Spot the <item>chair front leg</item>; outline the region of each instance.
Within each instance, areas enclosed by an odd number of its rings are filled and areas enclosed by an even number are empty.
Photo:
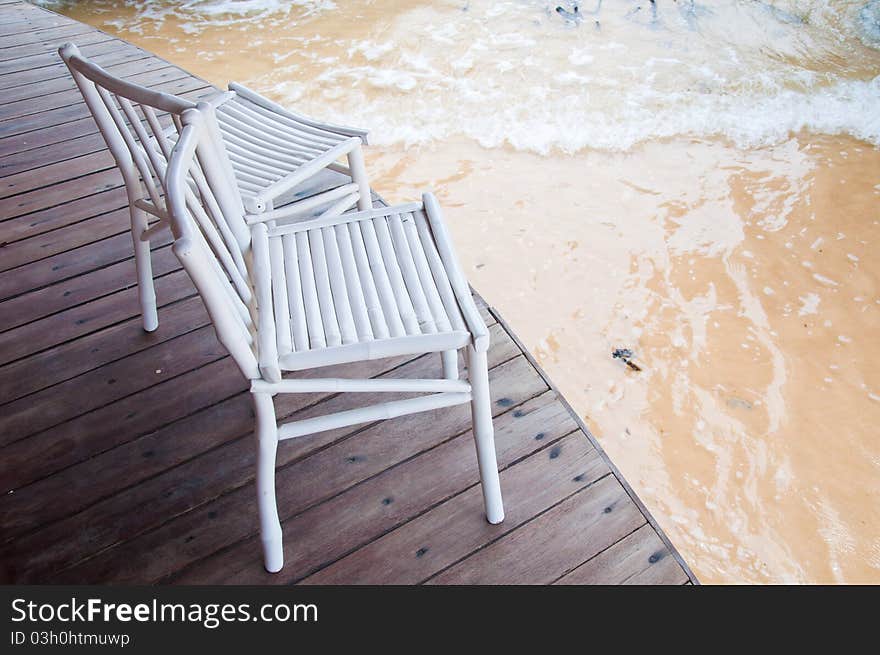
[[[253,393],[256,423],[257,457],[256,486],[261,538],[264,557],[264,566],[269,573],[279,572],[283,566],[282,531],[277,511],[275,488],[275,473],[278,432],[272,396],[268,393]]]
[[[468,375],[471,386],[472,397],[471,402],[473,430],[487,520],[492,524],[497,524],[503,521],[504,513],[496,455],[489,386],[487,357],[485,352],[477,352],[471,344],[467,347]]]
[[[372,201],[370,187],[364,159],[362,147],[358,146],[347,155],[348,164],[352,180],[358,187],[359,194],[358,205],[358,210],[367,210],[372,208]]]

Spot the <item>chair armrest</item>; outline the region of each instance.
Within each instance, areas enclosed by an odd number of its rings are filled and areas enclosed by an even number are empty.
[[[234,92],[241,97],[264,108],[279,114],[306,126],[322,130],[344,136],[360,138],[363,144],[368,145],[368,131],[364,129],[338,125],[317,120],[290,110],[268,99],[247,87],[232,81],[229,85],[229,90]]]
[[[254,280],[254,284],[258,315],[257,333],[258,337],[258,358],[259,368],[264,378],[270,382],[277,382],[281,381],[281,375],[276,338],[276,329],[272,299],[272,286],[268,236],[268,231],[265,224],[257,224],[252,231],[252,245]]]
[[[426,218],[433,234],[436,246],[441,259],[446,269],[452,289],[461,310],[464,319],[473,337],[475,349],[479,352],[487,352],[489,345],[489,332],[473,298],[470,288],[462,272],[449,235],[444,222],[438,201],[432,193],[425,193],[422,197]]]

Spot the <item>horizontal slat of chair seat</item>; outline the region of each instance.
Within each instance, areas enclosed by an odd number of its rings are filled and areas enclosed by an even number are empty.
[[[259,145],[262,153],[273,152],[285,156],[285,160],[301,158],[306,161],[326,150],[294,143],[285,138],[277,138],[262,131],[257,131],[230,116],[218,112],[218,122],[225,137],[232,136],[250,144]]]
[[[288,371],[294,371],[328,365],[332,365],[362,360],[370,360],[407,354],[438,352],[462,348],[470,342],[469,332],[463,331],[453,331],[445,333],[418,335],[409,335],[390,339],[369,341],[323,349],[292,353],[280,358],[281,368]]]

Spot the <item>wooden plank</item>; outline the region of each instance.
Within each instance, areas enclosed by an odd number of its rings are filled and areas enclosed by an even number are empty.
[[[3,11],[3,19],[0,23],[0,37],[4,37],[18,34],[29,31],[39,31],[69,25],[71,21],[65,17],[57,16],[31,17],[13,14]],[[27,7],[26,2],[19,5],[19,7]]]
[[[219,454],[177,473],[170,473],[175,482],[162,482],[209,500],[229,487],[214,487],[211,478],[220,476],[216,484],[232,485],[226,475],[244,475],[246,480],[252,479],[254,469],[251,461],[253,418],[248,409],[252,404],[248,393],[240,393],[157,430],[70,467],[64,476],[49,476],[3,497],[0,503],[0,517],[4,526],[4,540],[17,536],[38,526],[74,514],[141,481],[174,468],[220,446]],[[407,362],[407,358],[361,362],[344,367],[347,374],[365,377],[384,375],[393,370],[395,376],[422,377],[426,371],[439,372],[439,357],[422,356]],[[295,394],[279,396],[276,402],[276,413],[282,418],[308,407],[305,414],[312,415],[349,406],[355,399],[350,395],[340,396]],[[355,432],[358,428],[346,428],[319,434],[290,444],[279,450],[279,468]],[[167,510],[156,497],[157,506],[137,519],[157,525],[168,518]],[[513,342],[502,339],[492,358],[501,358],[515,354],[507,350]],[[224,384],[244,383],[238,375],[226,375]],[[492,374],[501,377],[510,370],[500,363]],[[101,529],[113,531],[119,527],[114,514],[108,525]],[[247,439],[244,455],[232,442]],[[94,513],[90,521],[94,527],[93,538],[100,522]],[[59,486],[61,480],[74,493],[61,492]],[[511,393],[525,394],[521,381]],[[208,372],[201,369],[195,372],[204,381]],[[327,372],[307,372],[308,377],[319,377]],[[498,404],[498,412],[511,407],[508,403]],[[228,358],[216,364],[233,366]],[[193,409],[193,397],[188,397],[187,404]],[[308,406],[323,397],[324,403]],[[53,502],[47,506],[45,498],[52,498]],[[15,539],[15,549],[21,544]]]
[[[34,70],[55,63],[59,57],[57,50],[12,58],[0,59],[0,75],[29,70]],[[106,34],[96,31],[90,34],[82,36],[76,40],[83,53],[87,55],[108,52],[131,46],[123,41]]]
[[[76,199],[42,210],[0,222],[0,238],[5,246],[4,255],[6,259],[0,266],[0,270],[7,270],[41,257],[49,256],[58,252],[57,247],[65,248],[58,241],[56,236],[48,236],[36,242],[42,244],[37,247],[26,244],[12,246],[17,242],[36,237],[88,219],[97,219],[102,215],[113,213],[113,217],[107,226],[115,225],[118,229],[114,232],[99,232],[97,222],[93,220],[85,225],[80,225],[79,229],[95,234],[91,241],[116,233],[130,225],[130,216],[128,210],[128,198],[123,187],[116,187],[110,190]],[[82,237],[74,237],[73,243],[82,243]],[[57,243],[56,249],[46,247],[48,243]],[[23,249],[23,253],[16,256],[17,249]]]
[[[469,422],[448,419],[449,409],[382,422],[277,472],[278,503],[282,513],[300,512],[287,523],[316,523],[315,512],[328,515],[321,509],[330,505],[344,509],[346,515],[322,526],[323,535],[312,529],[297,531],[298,539],[288,538],[288,544],[314,540],[315,555],[322,556],[320,542],[327,546],[326,535],[330,530],[337,534],[332,548],[345,548],[350,539],[365,536],[357,528],[358,524],[366,531],[381,530],[387,520],[416,511],[441,493],[450,495],[477,477],[471,433],[456,434],[456,429]],[[57,575],[57,580],[158,580],[189,563],[253,534],[256,524],[252,488],[242,487],[118,547]],[[530,421],[528,412],[515,417],[513,411],[495,405],[500,443],[514,442],[509,448],[499,447],[499,456],[518,459],[538,447],[533,440],[505,439],[516,430],[512,425]],[[495,383],[501,392],[512,396],[516,390],[505,388],[508,383],[523,387],[512,375],[496,375]],[[512,371],[511,366],[525,361],[520,357],[494,370]],[[260,556],[258,551],[249,551],[245,561],[257,562]],[[385,520],[372,521],[368,516],[376,514],[375,504]],[[261,567],[248,567],[250,573],[261,577]],[[286,574],[298,568],[290,559]],[[428,458],[412,456],[425,451],[431,454]],[[377,484],[385,495],[376,498]],[[383,505],[381,499],[392,497],[394,501]],[[332,500],[313,505],[328,495]],[[387,484],[396,486],[395,490],[387,490]],[[374,477],[367,477],[374,471],[381,472]]]
[[[111,265],[53,285],[25,293],[16,297],[0,302],[0,332],[14,328],[79,305],[134,286],[136,282],[134,259],[127,259]],[[154,276],[161,276],[179,269],[179,263],[169,247],[164,246],[154,251],[152,258]]]
[[[71,40],[84,43],[96,43],[115,39],[112,35],[92,29],[84,30],[82,26],[78,27],[74,24],[67,27],[68,33],[59,35],[50,34],[32,41],[6,46],[0,48],[0,62],[9,61],[41,54],[48,52],[57,52],[58,48],[66,42]]]
[[[8,271],[74,248],[125,232],[128,234],[129,250],[131,250],[130,223],[128,207],[91,217],[86,221],[80,221],[72,225],[68,225],[2,246],[0,268]],[[117,189],[115,194],[94,196],[84,200],[82,206],[88,210],[89,199],[99,211],[109,204],[119,206],[119,202],[113,202],[113,198],[125,195],[121,189]],[[61,205],[55,212],[41,216],[62,219],[65,205]],[[18,274],[10,272],[10,277]]]
[[[154,347],[109,364],[5,405],[0,416],[0,446],[5,446],[78,417],[182,374],[202,367],[226,356],[226,352],[213,336],[212,326],[205,326],[169,340]]]
[[[139,316],[96,333],[0,367],[0,397],[5,403],[58,383],[145,349],[208,323],[207,316],[200,298],[194,297],[170,305],[159,311],[160,327],[153,333],[145,333]]]
[[[645,585],[668,584],[683,584],[688,581],[688,577],[651,526],[646,524],[564,576],[555,584],[636,584]]]
[[[32,148],[2,157],[0,161],[0,178],[39,168],[51,164],[105,149],[106,145],[102,135],[97,132],[93,131],[72,138],[68,140],[42,147]],[[85,124],[87,119],[83,119],[82,123]],[[78,128],[80,121],[76,122]]]
[[[0,199],[0,215],[12,218],[40,210],[60,206],[71,200],[99,193],[117,187],[121,184],[121,177],[116,168],[107,167],[106,160],[109,154],[105,151],[65,163],[71,175],[80,175],[78,177],[53,184],[50,179],[45,180],[49,186],[44,189],[39,189],[7,198]],[[98,172],[87,172],[93,170],[92,163],[99,166]],[[38,175],[41,168],[36,171]]]
[[[116,172],[115,162],[108,150],[103,150],[71,160],[51,164],[35,170],[5,177],[0,182],[0,211],[2,216],[13,217],[50,207],[62,205],[69,199],[74,199],[100,192],[119,184],[122,176],[106,174],[110,170]]]
[[[69,78],[70,74],[62,60],[58,57],[56,62],[33,70],[29,69],[0,76],[0,89],[4,90],[26,86],[31,86],[39,92],[40,85],[49,81],[61,78]],[[128,43],[129,47],[93,55],[91,59],[106,68],[114,64],[129,61],[145,61],[153,57],[143,50]]]
[[[0,12],[1,19],[0,24],[0,37],[17,34],[31,30],[41,30],[71,24],[71,19],[47,12],[42,15],[31,14],[28,10],[33,9],[33,5],[23,2],[12,6],[4,6]]]
[[[69,39],[76,35],[94,32],[95,28],[85,24],[71,21],[71,22],[38,30],[24,30],[20,32],[3,35],[0,41],[0,51],[20,45],[39,43],[52,43],[59,39]]]
[[[576,431],[557,442],[548,443],[544,449],[502,472],[501,479],[506,511],[504,523],[492,526],[484,519],[481,488],[476,485],[303,580],[303,584],[418,584],[469,554],[506,534],[609,472],[603,461],[582,434]],[[564,422],[566,426],[576,430],[575,424],[554,398],[554,402],[541,409],[550,417],[537,424],[548,440],[546,426]]]
[[[16,328],[0,333],[0,367],[9,363],[38,353],[140,315],[136,286],[123,290],[32,322]],[[195,295],[196,291],[186,273],[179,270],[155,279],[157,297],[164,305]]]
[[[130,231],[126,230],[108,238],[93,237],[89,239],[90,234],[84,235],[71,235],[71,241],[83,241],[86,245],[70,245],[69,249],[41,259],[31,260],[10,272],[0,273],[0,301],[34,290],[38,290],[48,285],[59,283],[132,257],[132,242]],[[161,232],[151,243],[154,248],[169,244],[171,236],[169,232]],[[4,260],[0,256],[0,264]]]
[[[249,385],[238,373],[234,362],[227,357],[195,371],[169,380],[99,409],[82,415],[44,432],[19,440],[3,448],[3,486],[16,491],[43,478],[121,445],[134,441],[140,436],[186,416],[198,409],[210,406],[245,390]],[[140,400],[150,400],[155,405],[143,405]],[[19,524],[14,521],[9,527],[14,532]],[[100,482],[100,477],[89,480],[90,485]]]
[[[645,523],[645,519],[616,478],[609,474],[594,484],[577,493],[540,516],[429,580],[429,584],[549,584]]]
[[[23,31],[43,29],[65,25],[75,22],[70,19],[37,7],[25,2],[20,2],[1,7],[3,19],[0,23],[0,36],[11,34],[17,34]]]
[[[51,127],[59,125],[89,116],[89,110],[83,101],[31,114],[20,118],[8,119],[0,121],[0,138],[5,152],[10,146],[6,139],[32,131]],[[178,95],[208,88],[207,83],[197,78],[190,77],[175,80],[154,86],[155,89]],[[214,93],[215,89],[210,87],[209,92]]]
[[[18,121],[24,116],[43,112],[77,103],[83,102],[81,92],[76,88],[69,88],[38,96],[40,101],[34,102],[32,97],[0,104],[0,121],[14,119]],[[135,72],[126,76],[127,80],[149,87],[162,83],[185,79],[192,81],[192,76],[181,69],[170,64],[159,68]]]

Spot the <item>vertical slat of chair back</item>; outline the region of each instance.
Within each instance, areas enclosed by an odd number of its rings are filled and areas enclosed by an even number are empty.
[[[59,50],[85,100],[88,107],[124,178],[130,202],[141,201],[144,195],[141,184],[159,216],[164,215],[161,188],[161,180],[167,165],[168,143],[156,112],[179,114],[186,109],[195,107],[194,103],[171,95],[151,90],[115,77],[81,55],[75,45],[68,43]]]
[[[195,284],[207,308],[220,341],[228,350],[246,377],[253,380],[261,377],[258,365],[254,327],[256,319],[252,290],[245,277],[236,275],[238,268],[233,253],[238,246],[230,248],[215,226],[224,223],[222,203],[228,200],[220,197],[214,184],[221,169],[211,166],[208,158],[215,155],[221,145],[217,143],[204,113],[198,109],[184,111],[179,120],[180,135],[170,154],[169,163],[164,180],[168,211],[175,240],[173,250]],[[250,237],[240,252],[249,257]]]

